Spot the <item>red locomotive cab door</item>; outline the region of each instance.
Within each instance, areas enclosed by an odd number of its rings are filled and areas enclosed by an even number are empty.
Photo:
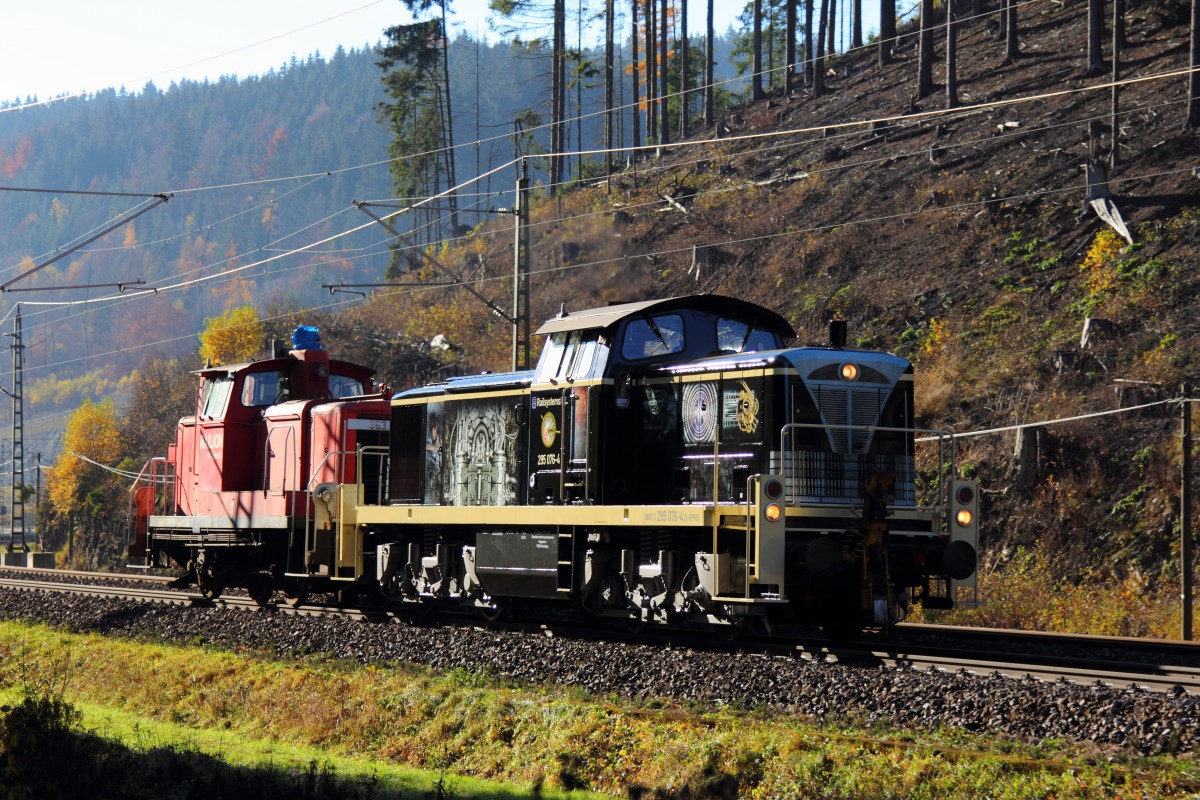
[[[272,494],[281,494],[295,487],[296,483],[298,453],[294,428],[288,424],[270,428],[267,446],[267,473],[266,490]]]

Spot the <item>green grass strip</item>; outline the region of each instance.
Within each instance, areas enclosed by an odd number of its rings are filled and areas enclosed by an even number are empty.
[[[673,795],[760,797],[996,798],[1169,798],[1195,796],[1200,767],[1194,758],[1139,758],[1120,751],[1056,741],[1033,745],[994,735],[972,735],[960,730],[916,731],[846,719],[816,720],[763,709],[690,709],[654,701],[638,703],[614,696],[598,699],[569,687],[517,685],[482,673],[454,670],[442,675],[422,667],[335,662],[316,656],[287,661],[259,654],[65,633],[48,627],[0,622],[0,685],[11,699],[29,691],[60,692],[86,714],[88,727],[138,750],[161,745],[196,748],[238,765],[296,771],[327,763],[339,778],[371,778],[401,796],[430,796],[442,775],[456,797],[589,797],[578,789],[625,796],[636,785]]]

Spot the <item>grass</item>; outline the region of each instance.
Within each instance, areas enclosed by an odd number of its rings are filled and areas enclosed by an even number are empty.
[[[454,671],[444,675],[406,666],[367,666],[323,660],[281,661],[254,654],[113,639],[6,622],[0,624],[0,683],[7,702],[57,691],[83,713],[82,728],[138,754],[173,748],[219,758],[234,770],[271,770],[309,780],[327,772],[381,796],[438,796],[439,776],[455,797],[515,796],[587,797],[584,791],[615,795],[718,797],[773,797],[1020,798],[1183,797],[1200,786],[1200,765],[1189,759],[1147,759],[1059,742],[1029,745],[991,735],[977,736],[954,730],[919,732],[852,720],[813,720],[766,709],[708,711],[588,696],[573,688],[516,685],[479,672]]]
[[[328,749],[272,739],[248,738],[233,729],[193,727],[149,718],[138,713],[91,702],[75,702],[72,707],[78,712],[81,731],[106,741],[112,747],[145,757],[152,753],[173,752],[183,761],[217,759],[231,775],[243,775],[260,771],[279,774],[282,780],[302,784],[317,782],[325,785],[327,796],[354,796],[354,792],[377,798],[421,798],[443,796],[466,798],[587,798],[595,795],[580,792],[568,793],[520,788],[461,775],[451,776],[370,759],[339,754]],[[12,707],[23,702],[22,692],[12,688],[0,692],[0,704]],[[169,788],[163,787],[164,796],[169,796]]]

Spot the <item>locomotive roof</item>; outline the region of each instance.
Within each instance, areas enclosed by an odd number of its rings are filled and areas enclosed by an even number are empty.
[[[536,332],[536,336],[562,332],[610,328],[628,317],[671,310],[684,309],[729,314],[758,328],[776,333],[786,338],[793,338],[796,334],[792,327],[783,317],[762,306],[735,298],[716,295],[691,295],[664,299],[619,304],[577,311],[567,311],[548,320]]]
[[[272,358],[226,365],[209,365],[196,370],[192,370],[191,374],[209,378],[221,375],[234,375],[255,366],[255,372],[266,371],[299,361],[293,356],[278,358]],[[369,377],[375,375],[377,371],[370,367],[338,359],[329,359],[329,367],[350,372],[363,374]]]

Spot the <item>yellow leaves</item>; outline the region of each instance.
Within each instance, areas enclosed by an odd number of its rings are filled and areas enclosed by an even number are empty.
[[[214,364],[231,364],[247,361],[262,348],[265,332],[256,310],[253,306],[243,306],[228,311],[220,317],[206,318],[204,330],[200,334],[200,355],[202,359],[209,360]]]
[[[949,324],[943,320],[936,318],[931,318],[929,322],[929,330],[923,346],[924,353],[928,356],[935,356],[943,350],[950,338]]]
[[[1095,297],[1115,287],[1118,279],[1117,271],[1112,265],[1125,247],[1125,241],[1110,228],[1104,228],[1098,232],[1083,261],[1080,266],[1080,270],[1085,273],[1085,283],[1088,296]]]
[[[115,465],[121,454],[121,441],[114,404],[110,398],[96,404],[89,397],[68,419],[63,440],[63,449],[50,473],[47,486],[52,502],[59,513],[68,514],[77,511],[86,494],[105,474],[100,468],[83,460],[81,456],[105,465]]]

